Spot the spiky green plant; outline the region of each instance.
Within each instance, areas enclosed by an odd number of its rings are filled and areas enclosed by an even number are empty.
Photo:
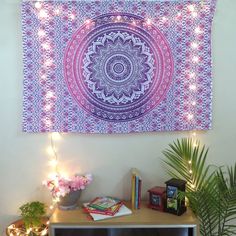
[[[187,191],[186,195],[189,200],[189,205],[192,209],[198,218],[200,223],[200,233],[204,236],[222,236],[226,235],[228,236],[236,234],[236,227],[232,222],[236,220],[236,163],[234,167],[228,167],[226,171],[224,167],[211,169],[210,166],[206,164],[206,160],[208,151],[204,146],[200,146],[199,142],[195,143],[192,139],[181,139],[168,146],[170,147],[163,152],[166,158],[164,161],[167,167],[168,173],[173,177],[187,180]]]

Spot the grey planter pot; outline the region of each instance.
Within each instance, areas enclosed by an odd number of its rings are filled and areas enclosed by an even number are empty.
[[[70,210],[75,209],[78,205],[78,201],[80,197],[81,193],[81,190],[76,190],[78,191],[73,191],[68,194],[65,196],[60,198],[60,202],[58,204],[59,209],[64,210]]]

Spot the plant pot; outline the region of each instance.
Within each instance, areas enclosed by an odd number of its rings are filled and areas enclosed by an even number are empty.
[[[17,235],[21,236],[26,235],[27,230],[26,229],[24,223],[22,219],[21,219],[14,222],[6,228],[6,235],[9,236],[13,235]],[[47,236],[48,234],[48,223],[49,219],[47,217],[43,217],[45,218],[42,218],[42,224],[40,227],[34,228],[31,231],[31,232],[27,234],[31,236],[36,236],[38,235],[43,236],[41,235]]]
[[[78,201],[80,197],[81,193],[81,190],[76,190],[78,191],[73,191],[67,194],[63,197],[60,198],[60,202],[58,204],[58,208],[62,210],[70,210],[75,209],[78,205]]]

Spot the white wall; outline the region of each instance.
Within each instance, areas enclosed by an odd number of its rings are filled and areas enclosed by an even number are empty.
[[[49,192],[41,187],[41,182],[47,175],[50,169],[47,160],[46,148],[49,144],[48,134],[27,134],[21,132],[22,92],[22,59],[19,0],[0,0],[0,99],[1,103],[0,112],[0,235],[4,231],[4,227],[17,217],[19,205],[31,200],[39,200],[49,202]],[[177,138],[189,135],[188,133],[154,133],[123,135],[95,135],[65,134],[58,145],[60,162],[67,171],[76,172],[91,172],[96,180],[83,193],[83,199],[90,199],[97,195],[108,194],[123,198],[129,198],[129,171],[132,166],[140,169],[143,177],[144,185],[144,196],[147,189],[157,184],[162,184],[168,178],[161,166],[162,150],[171,142]],[[220,165],[225,164],[233,164],[236,159],[235,149],[236,143],[236,74],[236,0],[218,0],[217,10],[214,22],[213,43],[214,78],[213,130],[206,132],[198,133],[199,138],[210,147],[209,162]]]

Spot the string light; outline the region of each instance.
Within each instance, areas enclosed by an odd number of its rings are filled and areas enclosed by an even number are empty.
[[[48,14],[46,10],[42,9],[38,12],[40,13],[37,15],[41,18],[47,18],[48,16]]]
[[[38,2],[35,3],[35,8],[38,9],[40,9],[42,7],[42,3]]]
[[[150,18],[149,17],[146,21],[146,23],[147,25],[151,25],[152,22]]]
[[[200,27],[196,27],[194,31],[195,31],[196,34],[201,34],[202,32],[201,28]]]
[[[197,87],[196,86],[195,84],[191,84],[189,87],[189,89],[195,91]]]

